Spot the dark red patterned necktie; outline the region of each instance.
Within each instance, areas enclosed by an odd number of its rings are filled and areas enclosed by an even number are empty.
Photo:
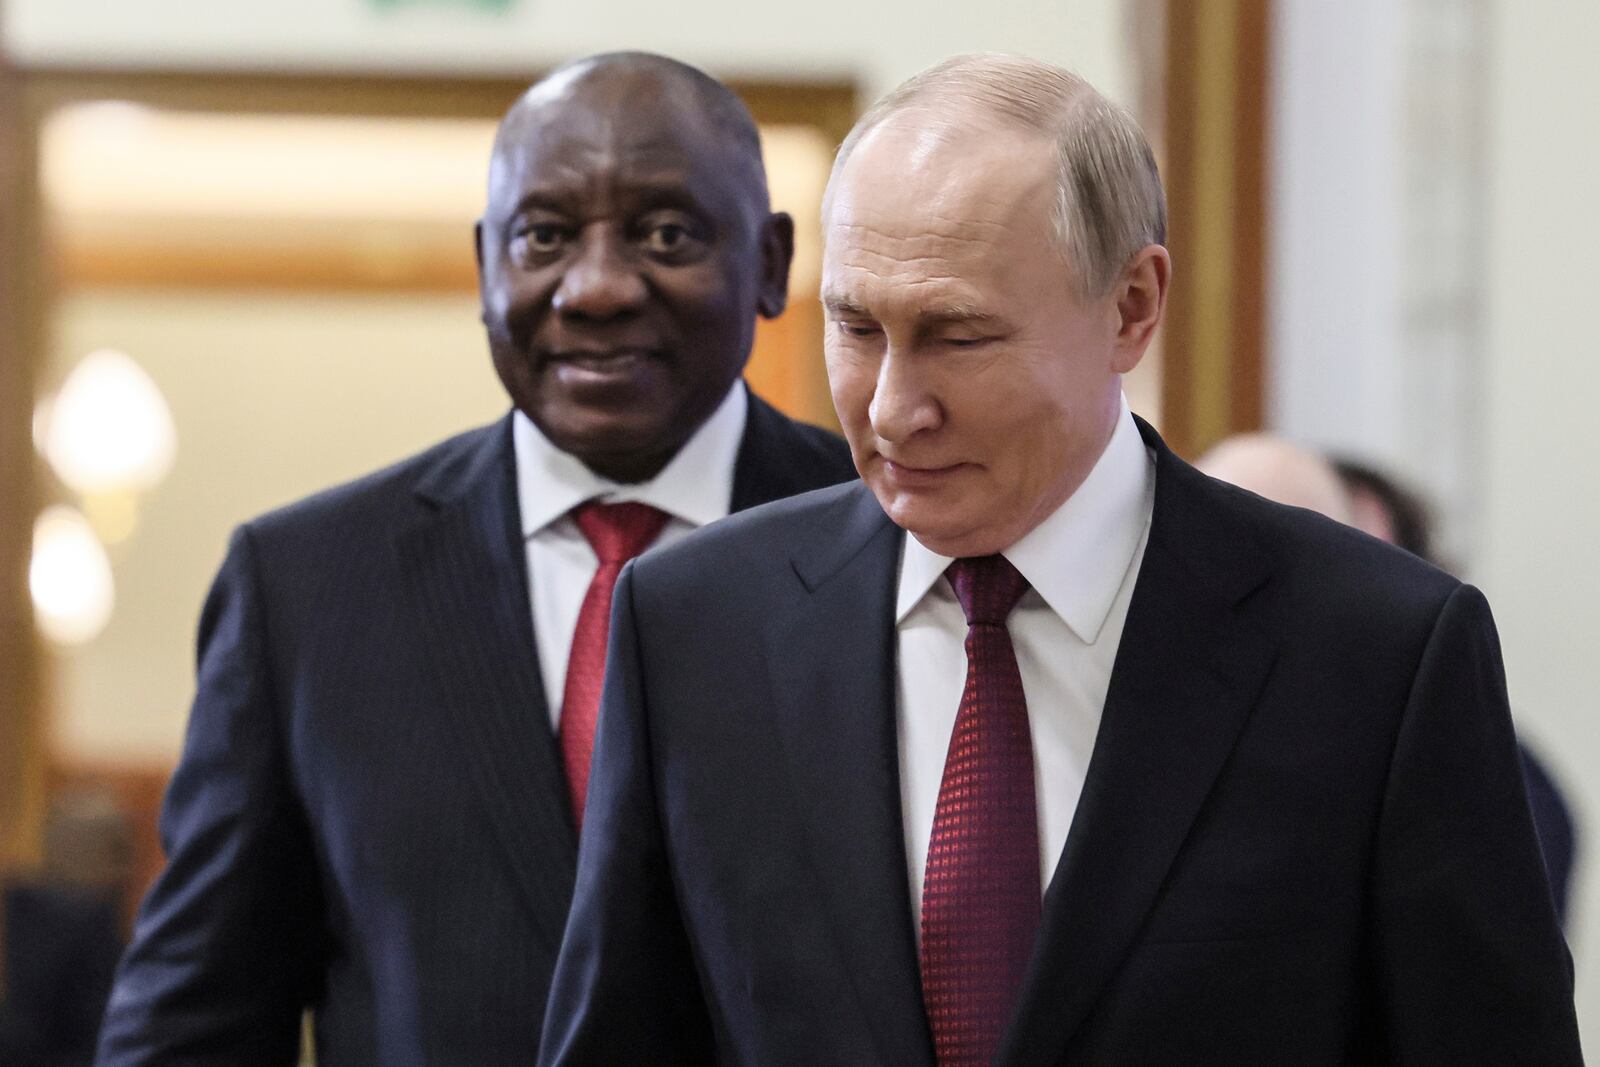
[[[1022,682],[1006,619],[1029,584],[1001,555],[956,560],[946,572],[967,617],[967,676],[943,772],[926,865],[922,900],[920,956],[923,992],[940,1067],[988,1067],[1010,1018],[1037,930],[1041,907],[1040,862],[1031,736]]]
[[[595,552],[600,564],[585,594],[574,633],[565,680],[559,726],[561,746],[576,824],[581,828],[599,704],[604,680],[610,611],[614,587],[623,566],[646,549],[656,539],[670,517],[665,512],[641,503],[603,504],[593,500],[574,509],[572,515]]]

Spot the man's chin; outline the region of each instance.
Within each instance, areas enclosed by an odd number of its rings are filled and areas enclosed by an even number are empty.
[[[973,526],[959,511],[935,498],[937,494],[908,493],[904,491],[886,494],[875,486],[874,490],[883,509],[890,519],[930,551],[940,555],[956,557],[973,553],[962,551],[973,538]]]
[[[639,481],[655,475],[681,444],[656,420],[641,420],[637,409],[611,410],[567,406],[556,418],[543,418],[530,416],[543,435],[558,449],[575,457],[597,473],[616,481]]]

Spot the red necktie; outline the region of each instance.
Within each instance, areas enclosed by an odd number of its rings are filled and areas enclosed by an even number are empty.
[[[926,864],[921,913],[921,967],[923,990],[939,1067],[988,1067],[1009,1021],[1038,926],[1041,907],[1040,866],[1032,746],[1023,687],[1006,619],[1029,583],[1002,555],[956,560],[946,572],[967,617],[967,675],[943,773]]]
[[[572,514],[600,562],[586,592],[575,628],[565,680],[559,726],[560,740],[576,824],[581,828],[600,700],[604,678],[610,613],[614,587],[623,565],[646,549],[660,533],[670,516],[651,506],[638,503],[604,504],[593,500],[575,508]]]

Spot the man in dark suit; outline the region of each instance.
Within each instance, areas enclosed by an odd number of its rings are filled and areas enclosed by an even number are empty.
[[[1350,525],[1438,566],[1442,565],[1433,553],[1430,513],[1421,498],[1375,468],[1355,461],[1328,458],[1287,440],[1263,433],[1246,433],[1226,438],[1197,458],[1195,466],[1204,473],[1274,501],[1308,509]],[[1574,829],[1568,807],[1546,769],[1521,742],[1518,749],[1527,791],[1527,799],[1558,919],[1564,927],[1572,866]]]
[[[1373,466],[1352,459],[1335,457],[1329,461],[1350,497],[1351,521],[1358,528],[1436,565],[1442,565],[1434,546],[1432,510],[1420,495]],[[1563,791],[1543,762],[1523,743],[1519,750],[1532,816],[1559,922],[1565,927],[1578,842],[1578,829]]]
[[[870,110],[841,148],[824,209],[828,368],[833,395],[864,481],[760,508],[635,563],[621,576],[576,895],[546,1016],[543,1063],[1071,1065],[1579,1063],[1569,960],[1549,903],[1521,784],[1492,622],[1481,595],[1438,571],[1338,524],[1217,484],[1178,460],[1121,400],[1120,376],[1137,364],[1160,320],[1170,272],[1161,189],[1151,154],[1132,120],[1064,70],[991,55],[952,60],[917,77]]]
[[[101,1064],[291,1064],[297,1059],[303,1010],[311,1009],[320,1065],[527,1064],[535,1059],[547,990],[570,898],[611,589],[621,563],[657,537],[665,543],[725,513],[853,477],[847,446],[835,436],[789,421],[742,386],[756,318],[782,312],[793,240],[790,218],[770,212],[756,128],[740,101],[703,73],[664,58],[624,53],[578,62],[537,83],[507,114],[493,151],[487,209],[477,229],[483,314],[495,367],[515,405],[512,415],[368,477],[246,524],[237,532],[201,619],[198,695],[162,822],[170,862],[146,901],[107,1011],[100,1048]]]

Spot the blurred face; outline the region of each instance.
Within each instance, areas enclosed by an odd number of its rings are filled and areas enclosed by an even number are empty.
[[[1358,486],[1351,486],[1348,491],[1351,516],[1349,522],[1358,529],[1389,544],[1398,544],[1393,517],[1383,500],[1369,490]]]
[[[1120,406],[1120,375],[1137,363],[1158,318],[1166,274],[1165,251],[1153,246],[1140,255],[1138,275],[1155,259],[1156,283],[1122,280],[1102,299],[1077,298],[1074,274],[1050,242],[1050,210],[1055,194],[1055,169],[1048,143],[1022,134],[968,135],[959,147],[919,130],[885,125],[862,139],[837,180],[826,230],[823,295],[827,319],[825,350],[832,396],[859,470],[889,517],[933,551],[955,557],[992,554],[1012,545],[1064,502],[1084,479],[1109,440]]]
[[[690,93],[647,72],[581,69],[547,82],[508,119],[491,170],[488,206],[477,231],[482,310],[495,369],[513,401],[554,444],[614,481],[637,482],[657,473],[726,395],[749,357],[756,315],[776,316],[784,307],[793,229],[786,215],[768,215],[761,180],[745,151],[708,121]]]

